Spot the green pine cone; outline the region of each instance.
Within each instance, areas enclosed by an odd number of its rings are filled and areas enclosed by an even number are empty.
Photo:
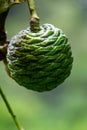
[[[35,33],[31,32],[29,28],[20,32],[15,36],[11,39],[9,46],[8,45],[7,55],[8,69],[9,67],[11,77],[20,85],[32,90],[38,91],[40,92],[47,91],[51,90],[55,88],[65,80],[70,74],[72,66],[73,59],[72,56],[70,44],[69,45],[68,40],[65,34],[59,29],[50,24],[45,24],[40,27],[41,30],[39,32]]]

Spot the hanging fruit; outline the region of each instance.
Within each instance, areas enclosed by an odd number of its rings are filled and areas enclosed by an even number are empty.
[[[55,88],[59,85],[64,82],[65,79],[69,76],[71,72],[73,59],[72,56],[71,48],[67,37],[63,32],[62,30],[58,28],[51,24],[46,23],[41,26],[39,24],[39,18],[36,12],[35,5],[33,0],[29,0],[28,3],[30,11],[31,17],[30,23],[30,27],[25,30],[20,31],[17,35],[13,36],[8,46],[7,53],[7,58],[8,68],[10,72],[10,76],[20,85],[32,90],[38,91],[40,92],[47,91],[51,90]]]

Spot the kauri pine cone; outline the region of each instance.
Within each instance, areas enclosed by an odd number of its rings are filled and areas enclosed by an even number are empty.
[[[7,55],[8,69],[9,67],[11,77],[20,85],[32,90],[38,91],[40,92],[47,91],[51,90],[55,88],[65,80],[70,74],[72,66],[73,59],[72,56],[70,44],[69,45],[68,40],[65,34],[59,29],[50,24],[45,24],[40,27],[40,31],[36,33],[31,32],[29,28],[20,32],[15,36],[11,39],[9,46],[8,45]]]

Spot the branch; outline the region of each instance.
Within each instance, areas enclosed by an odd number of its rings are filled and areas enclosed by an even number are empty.
[[[5,29],[5,24],[6,18],[8,14],[9,10],[6,11],[0,14],[0,61],[6,58],[7,49],[8,43],[6,34]]]
[[[19,4],[25,2],[27,0],[0,0],[0,14],[6,11],[12,7],[10,6],[13,6],[15,4]]]
[[[40,29],[39,20],[39,16],[37,14],[34,0],[27,0],[29,8],[31,18],[30,19],[30,28],[32,32],[38,32]]]
[[[24,130],[21,125],[19,121],[13,111],[4,93],[3,92],[3,91],[0,86],[0,93],[3,100],[8,110],[12,117],[14,122],[18,129],[19,130]]]

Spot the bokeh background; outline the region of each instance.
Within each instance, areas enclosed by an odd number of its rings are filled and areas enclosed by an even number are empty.
[[[40,22],[41,24],[46,23],[51,23],[55,25],[56,27],[61,28],[64,32],[69,37],[69,41],[71,45],[74,59],[72,71],[70,76],[65,81],[65,82],[55,89],[49,92],[40,93],[32,91],[20,86],[13,80],[7,75],[3,62],[0,62],[0,85],[3,89],[15,113],[21,122],[25,130],[87,130],[87,0],[36,0],[36,4],[39,16],[40,16]],[[6,28],[9,41],[10,40],[12,36],[16,34],[18,32],[23,29],[26,29],[29,25],[29,17],[30,17],[27,5],[27,3],[22,3],[24,4],[16,5],[11,8],[11,9],[7,18],[6,24]],[[0,130],[15,130],[17,129],[1,97],[0,98]]]

